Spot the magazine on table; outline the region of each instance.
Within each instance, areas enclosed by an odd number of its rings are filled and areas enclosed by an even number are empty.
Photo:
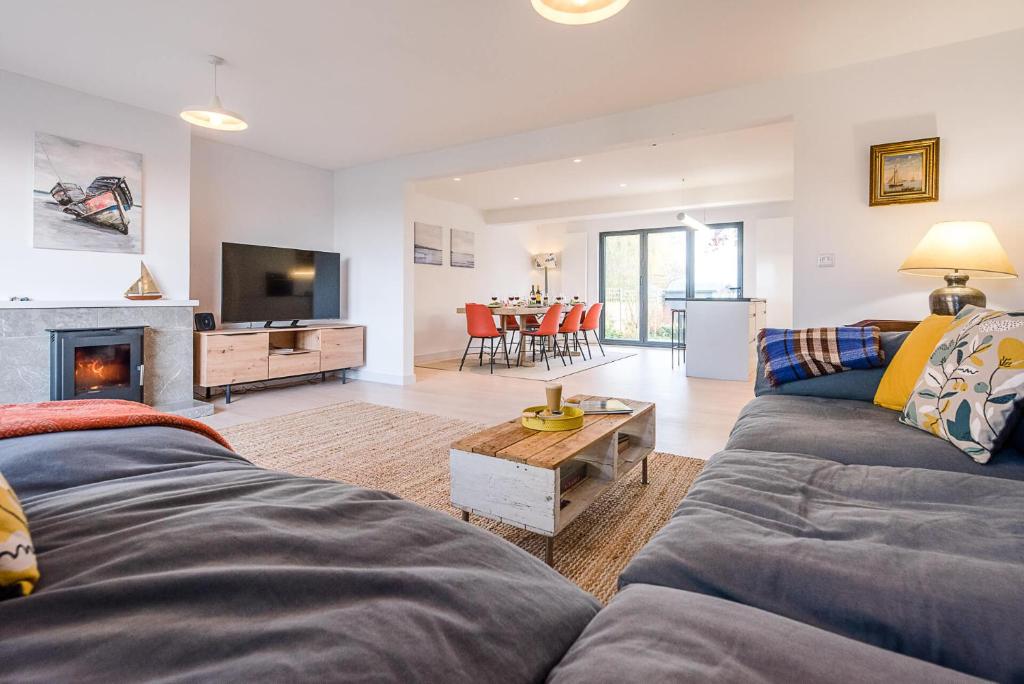
[[[592,399],[582,401],[578,404],[579,408],[586,414],[631,414],[635,410],[618,399]]]

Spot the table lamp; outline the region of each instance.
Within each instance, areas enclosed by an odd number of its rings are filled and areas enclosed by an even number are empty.
[[[950,221],[934,224],[898,270],[902,272],[918,275],[944,277],[947,285],[933,291],[929,298],[931,313],[954,316],[966,305],[986,306],[986,296],[978,289],[966,285],[971,276],[979,279],[988,278],[1016,278],[1018,275],[990,225],[979,221]]]

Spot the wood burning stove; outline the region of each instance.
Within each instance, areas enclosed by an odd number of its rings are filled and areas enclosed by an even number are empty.
[[[50,330],[50,400],[91,399],[122,399],[143,402],[143,350],[145,327],[135,327]]]

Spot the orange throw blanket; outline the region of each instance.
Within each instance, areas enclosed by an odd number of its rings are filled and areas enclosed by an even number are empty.
[[[205,436],[231,450],[230,444],[214,429],[196,420],[160,412],[146,405],[130,401],[93,399],[17,404],[0,404],[0,439],[55,432],[155,425],[182,428]]]

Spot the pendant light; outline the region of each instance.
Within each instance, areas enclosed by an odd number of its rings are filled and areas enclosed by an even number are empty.
[[[208,106],[199,105],[187,107],[180,114],[181,118],[191,124],[212,129],[226,131],[242,131],[249,127],[240,114],[225,109],[222,104],[217,93],[217,67],[225,62],[223,58],[211,54],[208,61],[213,65],[213,96]]]
[[[619,12],[628,4],[630,0],[532,0],[533,8],[544,18],[557,23],[571,25],[580,25],[596,23],[612,17]]]

